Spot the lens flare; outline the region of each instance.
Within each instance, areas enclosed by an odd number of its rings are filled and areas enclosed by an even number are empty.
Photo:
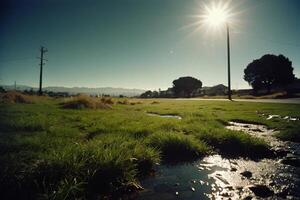
[[[217,27],[223,25],[228,22],[229,16],[229,12],[227,7],[226,4],[217,4],[213,3],[211,7],[209,7],[205,6],[205,12],[203,16],[203,21],[204,23],[209,25],[210,26]]]

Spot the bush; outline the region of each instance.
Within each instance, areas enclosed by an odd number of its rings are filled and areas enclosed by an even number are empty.
[[[63,108],[76,109],[82,109],[86,108],[93,109],[110,109],[111,107],[111,106],[107,104],[97,100],[97,99],[84,95],[80,95],[76,97],[71,97],[71,99],[61,104]]]

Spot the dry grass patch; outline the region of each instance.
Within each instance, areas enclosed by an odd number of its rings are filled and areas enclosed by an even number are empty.
[[[126,105],[130,104],[128,103],[130,102],[126,99],[122,100],[117,101],[117,104]]]
[[[113,102],[112,98],[108,97],[102,97],[101,100],[102,103],[111,105],[114,104],[114,100]]]
[[[31,97],[27,95],[25,95],[19,92],[13,91],[9,91],[9,92],[1,94],[0,95],[0,102],[9,103],[31,103],[33,102],[32,97]]]
[[[63,103],[62,102],[62,106],[63,108],[74,109],[83,109],[87,108],[92,109],[109,109],[112,107],[108,104],[103,102],[98,100],[98,99],[85,95],[78,95],[80,96],[70,98],[70,99]]]

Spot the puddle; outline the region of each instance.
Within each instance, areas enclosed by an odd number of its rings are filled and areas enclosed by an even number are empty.
[[[165,118],[173,118],[181,120],[183,118],[181,116],[177,115],[164,114],[150,113],[146,113],[147,115],[152,116],[160,117]]]
[[[300,119],[296,117],[286,116],[282,117],[284,116],[276,115],[277,114],[269,115],[265,114],[258,111],[256,111],[257,114],[262,116],[266,117],[267,120],[275,119],[279,119],[289,121],[299,121]]]
[[[141,185],[146,189],[140,193],[138,198],[143,200],[158,199],[162,200],[181,199],[193,200],[200,199],[241,199],[245,198],[264,199],[300,199],[300,168],[281,161],[290,157],[299,159],[299,143],[292,143],[279,141],[272,135],[276,132],[262,125],[245,124],[233,122],[226,128],[233,130],[238,130],[246,132],[256,137],[262,138],[268,142],[275,151],[285,151],[286,155],[273,159],[264,159],[256,161],[241,158],[235,159],[230,159],[217,155],[208,156],[200,160],[190,163],[183,163],[175,165],[160,165],[156,166],[156,175],[145,179],[141,181]]]

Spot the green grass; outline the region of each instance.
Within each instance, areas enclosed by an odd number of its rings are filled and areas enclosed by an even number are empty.
[[[162,153],[163,159],[169,161],[183,161],[188,160],[202,156],[208,153],[209,151],[209,147],[203,142],[199,140],[197,141],[195,137],[174,132],[158,132],[148,137],[148,145],[159,149]]]
[[[296,127],[291,127],[293,128],[287,129],[281,130],[281,131],[275,134],[277,138],[278,138],[285,141],[289,141],[298,142],[299,144],[300,140],[300,128]]]
[[[182,161],[193,160],[214,152],[218,152],[223,155],[257,158],[267,157],[270,153],[268,145],[263,141],[243,133],[225,129],[225,125],[230,121],[248,122],[263,124],[281,131],[276,136],[284,140],[299,141],[300,121],[294,122],[276,119],[268,120],[263,116],[258,115],[257,111],[267,114],[277,114],[284,116],[300,117],[300,105],[272,104],[237,102],[161,100],[141,100],[126,99],[126,103],[121,99],[114,99],[110,109],[65,109],[61,107],[65,99],[59,99],[37,98],[32,104],[0,103],[0,196],[4,199],[12,199],[22,197],[48,199],[103,198],[107,197],[114,198],[127,191],[129,183],[138,183],[138,180],[152,171],[154,165],[159,162]],[[181,116],[182,120],[145,115],[146,113],[173,114]]]

